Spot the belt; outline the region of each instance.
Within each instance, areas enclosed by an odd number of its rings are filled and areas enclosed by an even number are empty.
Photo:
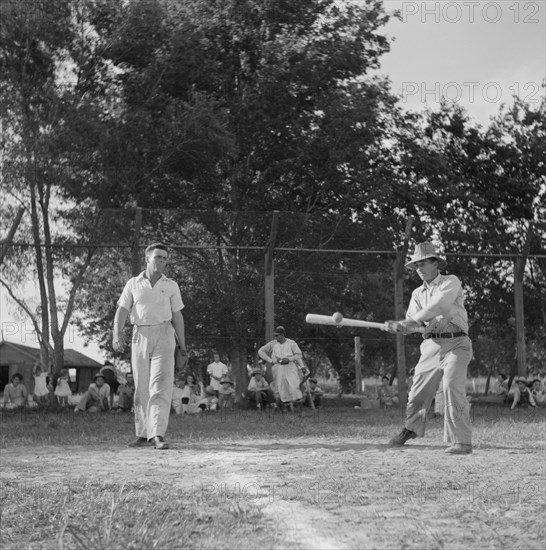
[[[170,319],[169,321],[164,321],[160,323],[152,324],[145,324],[135,325],[138,327],[145,327],[156,326],[160,326],[166,324],[171,324],[171,323]]]
[[[466,333],[462,332],[449,332],[445,333],[430,333],[424,334],[423,338],[425,339],[434,338],[432,339],[454,338],[459,337],[466,336]]]

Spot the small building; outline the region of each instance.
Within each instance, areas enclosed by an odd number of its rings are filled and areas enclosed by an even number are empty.
[[[0,341],[0,392],[3,392],[4,388],[10,381],[12,376],[17,372],[23,376],[23,383],[31,394],[34,390],[34,384],[33,369],[35,364],[40,362],[40,349],[8,341]],[[103,365],[100,363],[73,349],[64,349],[65,368],[69,371],[71,388],[74,394],[86,391],[94,376]]]

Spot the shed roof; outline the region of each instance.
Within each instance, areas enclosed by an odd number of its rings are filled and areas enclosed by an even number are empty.
[[[40,360],[40,349],[12,342],[4,341],[0,343],[0,364],[8,365],[12,363],[28,363],[33,365],[35,362]],[[65,368],[101,368],[102,364],[83,354],[73,349],[64,349]]]

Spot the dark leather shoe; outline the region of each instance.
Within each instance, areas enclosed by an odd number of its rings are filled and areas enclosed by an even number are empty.
[[[151,439],[153,445],[155,449],[161,450],[165,450],[169,448],[169,446],[164,440],[162,436],[156,436]]]
[[[408,429],[404,428],[401,433],[391,439],[388,444],[391,446],[403,446],[408,440],[413,439],[418,437],[416,433]]]
[[[447,454],[471,454],[472,452],[472,446],[471,444],[467,444],[455,443],[445,450],[446,455]]]
[[[148,442],[147,438],[141,437],[137,437],[137,438],[126,446],[131,447],[138,447],[147,446]]]

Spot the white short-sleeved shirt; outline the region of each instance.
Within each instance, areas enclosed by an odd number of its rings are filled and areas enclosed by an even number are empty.
[[[163,275],[152,288],[149,278],[145,277],[145,271],[138,276],[131,278],[126,284],[117,305],[130,311],[130,321],[136,325],[155,325],[172,320],[172,313],[181,310],[184,306],[178,284],[173,280]]]
[[[221,362],[213,362],[207,366],[207,372],[211,377],[210,385],[216,390],[220,390],[221,385],[218,379],[212,378],[212,376],[219,378],[225,377],[228,373],[228,366]]]

